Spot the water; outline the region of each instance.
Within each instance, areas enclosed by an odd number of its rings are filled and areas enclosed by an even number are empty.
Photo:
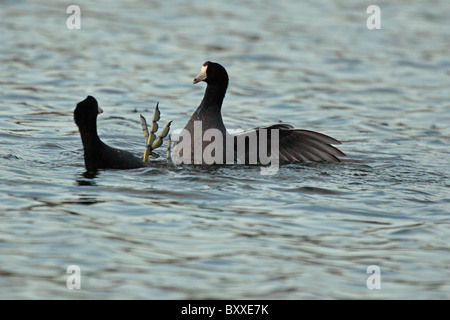
[[[0,298],[94,298],[205,299],[209,298],[300,299],[380,298],[445,299],[450,298],[449,243],[449,152],[450,132],[449,91],[450,7],[447,1],[382,1],[377,3],[381,8],[381,30],[366,29],[366,6],[357,1],[321,1],[308,4],[297,1],[207,1],[80,1],[82,30],[67,30],[67,1],[28,1],[1,1],[0,6],[0,137]],[[166,164],[161,157],[149,168],[124,171],[102,171],[93,178],[85,177],[80,137],[72,118],[75,105],[89,94],[97,98],[104,112],[98,119],[100,137],[108,144],[142,154],[144,144],[139,122],[139,112],[150,118],[156,101],[160,102],[163,123],[173,119],[173,128],[182,128],[203,97],[204,84],[192,85],[192,80],[206,59],[222,63],[230,73],[230,85],[223,110],[226,126],[247,128],[283,121],[301,128],[323,132],[344,142],[341,148],[349,157],[340,164],[284,165],[275,176],[261,176],[257,167],[196,168]],[[381,267],[381,290],[368,290],[366,268],[372,264]],[[68,265],[81,267],[81,290],[68,290],[66,285]]]

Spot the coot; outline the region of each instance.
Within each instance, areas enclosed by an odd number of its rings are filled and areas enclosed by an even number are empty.
[[[114,148],[107,145],[101,141],[97,133],[97,118],[98,114],[103,113],[102,109],[98,105],[97,101],[93,96],[88,96],[86,99],[78,103],[74,111],[74,120],[79,129],[84,149],[84,157],[86,170],[91,172],[97,171],[99,169],[133,169],[147,166],[147,163],[144,162],[139,158],[127,151]]]
[[[183,154],[180,141],[174,143],[174,153],[178,152],[178,156],[183,158],[185,163],[187,159],[191,159],[191,163],[205,163],[205,161],[195,162],[195,153],[199,145],[204,149],[212,142],[203,140],[205,132],[210,129],[216,129],[222,136],[224,155],[226,150],[226,140],[231,137],[234,142],[234,151],[237,151],[237,140],[245,141],[245,158],[237,161],[248,163],[250,159],[249,152],[252,148],[250,144],[251,136],[257,136],[257,142],[264,133],[265,139],[265,150],[271,150],[272,141],[271,136],[272,129],[278,129],[278,147],[279,152],[278,159],[279,163],[290,163],[310,161],[321,162],[340,162],[339,156],[346,156],[343,152],[332,145],[342,143],[337,140],[326,135],[313,131],[296,129],[292,126],[287,124],[276,124],[262,127],[258,127],[238,133],[228,133],[222,120],[221,109],[229,81],[227,72],[223,66],[217,63],[208,61],[203,64],[200,72],[194,80],[193,84],[204,81],[207,85],[203,99],[197,109],[192,115],[184,129],[190,134],[191,140],[190,154]],[[253,142],[254,151],[256,147],[259,162],[259,152],[260,144]],[[199,128],[201,124],[201,133],[195,134],[194,128]],[[237,156],[237,152],[233,155],[235,161]],[[218,163],[225,163],[224,160]]]

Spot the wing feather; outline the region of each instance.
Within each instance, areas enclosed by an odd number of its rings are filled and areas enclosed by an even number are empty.
[[[259,139],[259,133],[261,129],[267,130],[267,150],[271,151],[271,130],[275,129],[279,129],[279,159],[281,163],[292,162],[303,162],[307,161],[324,162],[340,162],[338,156],[343,157],[347,155],[332,145],[341,144],[341,142],[329,136],[316,132],[308,130],[295,129],[291,125],[285,124],[276,124],[274,125],[254,128],[240,133],[234,134],[236,138],[256,133]],[[246,149],[248,151],[248,145]],[[248,159],[248,154],[246,156]]]

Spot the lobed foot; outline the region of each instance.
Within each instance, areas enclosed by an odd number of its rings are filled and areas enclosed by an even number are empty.
[[[155,134],[159,128],[158,121],[160,120],[159,101],[156,106],[153,118],[151,127],[149,132],[147,122],[144,116],[140,115],[141,124],[145,139],[146,143],[146,147],[143,158],[143,161],[146,162],[148,161],[148,157],[151,156],[156,159],[159,156],[152,150],[154,150],[161,146],[164,138],[168,135],[172,121],[166,124],[166,125],[157,138]]]

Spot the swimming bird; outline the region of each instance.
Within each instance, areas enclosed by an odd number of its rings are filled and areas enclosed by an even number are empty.
[[[101,141],[97,133],[97,116],[104,111],[99,107],[96,99],[89,95],[86,99],[78,103],[74,111],[74,120],[79,129],[80,134],[84,150],[84,158],[86,170],[89,172],[94,172],[100,169],[133,169],[147,166],[147,163],[128,151],[114,148],[107,145]]]
[[[340,162],[339,156],[347,156],[333,145],[342,143],[329,136],[313,131],[297,129],[287,124],[277,124],[255,128],[241,132],[231,134],[227,132],[222,118],[221,109],[228,86],[229,80],[228,74],[224,67],[218,63],[207,61],[202,65],[201,72],[194,78],[193,83],[206,82],[207,84],[204,96],[199,106],[193,114],[184,128],[190,135],[191,139],[190,154],[183,154],[180,141],[174,143],[173,151],[180,153],[180,157],[186,159],[190,158],[194,164],[195,153],[199,146],[204,150],[211,142],[202,138],[206,131],[213,128],[222,135],[224,155],[225,156],[227,138],[232,138],[234,142],[234,160],[236,160],[238,150],[236,140],[245,141],[245,159],[240,159],[240,163],[248,163],[251,158],[249,151],[252,147],[250,142],[253,135],[259,140],[263,134],[267,136],[265,150],[271,150],[272,145],[271,132],[278,129],[278,148],[279,152],[277,160],[281,163],[290,163],[310,161],[321,162]],[[253,140],[253,147],[259,158],[261,145]],[[201,134],[194,132],[201,126]]]

